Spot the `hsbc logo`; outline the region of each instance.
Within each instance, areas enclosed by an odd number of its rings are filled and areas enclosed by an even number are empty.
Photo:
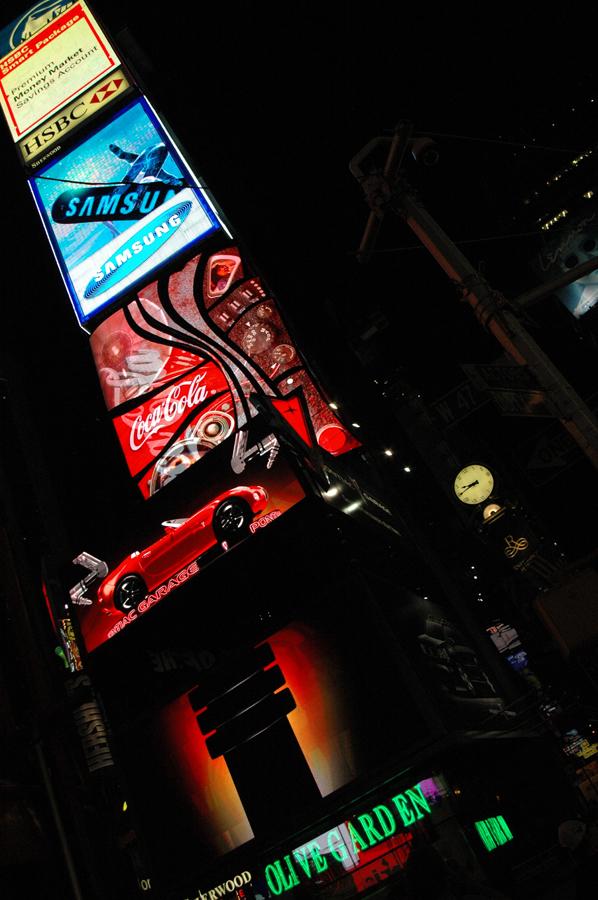
[[[26,162],[27,161],[39,154],[46,146],[51,143],[64,132],[69,129],[87,114],[88,108],[84,102],[80,102],[73,107],[64,114],[47,124],[40,130],[34,134],[27,137],[20,145],[21,152]]]
[[[106,101],[113,95],[117,93],[123,83],[124,78],[114,78],[109,81],[96,92],[90,100],[90,104],[95,104],[99,105]]]
[[[19,148],[24,162],[33,168],[39,167],[51,154],[50,148],[69,134],[84,120],[86,120],[115,99],[120,97],[132,87],[121,69],[115,75],[91,89],[60,111],[60,115],[46,121],[39,128],[28,135],[19,142]],[[57,152],[58,147],[52,152]]]

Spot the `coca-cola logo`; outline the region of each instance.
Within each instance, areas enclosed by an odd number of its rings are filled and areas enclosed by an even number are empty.
[[[145,415],[137,415],[132,424],[129,439],[131,451],[139,451],[151,437],[163,427],[176,421],[186,412],[195,408],[206,400],[208,392],[203,382],[206,376],[204,372],[196,374],[192,380],[185,380],[174,386],[163,399],[151,407]]]

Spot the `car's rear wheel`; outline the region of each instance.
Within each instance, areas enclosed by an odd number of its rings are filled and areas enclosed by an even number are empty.
[[[229,544],[242,540],[249,532],[249,527],[252,517],[251,509],[245,501],[237,498],[223,500],[216,509],[213,518],[213,527],[216,538],[221,544],[224,540]]]
[[[115,590],[114,601],[116,608],[122,612],[127,613],[137,608],[139,604],[147,595],[147,588],[142,578],[133,574],[127,576],[120,581]]]

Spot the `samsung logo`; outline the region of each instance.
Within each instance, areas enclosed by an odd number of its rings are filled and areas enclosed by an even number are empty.
[[[155,218],[138,234],[118,248],[112,255],[94,274],[84,291],[84,299],[91,299],[102,293],[129,275],[162,247],[179,228],[189,215],[193,204],[189,201],[184,201],[164,214]]]

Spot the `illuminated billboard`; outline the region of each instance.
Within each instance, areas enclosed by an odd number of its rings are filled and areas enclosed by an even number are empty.
[[[407,691],[396,659],[385,652],[389,645],[380,623],[367,617],[363,597],[355,590],[348,611],[346,595],[335,600],[331,583],[312,584],[315,602],[311,610],[278,624],[264,615],[260,638],[238,615],[243,605],[243,582],[223,573],[217,579],[211,573],[186,608],[190,615],[173,622],[172,609],[162,608],[161,627],[131,630],[131,641],[109,642],[94,655],[95,668],[102,676],[104,702],[116,733],[125,733],[120,760],[127,779],[130,805],[143,823],[143,836],[156,864],[156,878],[175,869],[182,880],[199,879],[202,869],[252,841],[270,848],[260,868],[275,895],[285,889],[286,877],[276,875],[287,851],[272,850],[272,840],[283,841],[299,823],[309,824],[315,840],[320,833],[322,852],[331,863],[329,875],[342,876],[374,858],[361,854],[376,841],[365,829],[370,824],[379,832],[380,856],[400,849],[417,821],[429,811],[429,799],[413,781],[388,793],[383,805],[362,800],[359,818],[339,811],[339,792],[419,741],[427,733],[414,701]],[[272,584],[248,583],[247,592],[258,592],[269,605],[286,586]],[[326,813],[331,817],[327,832],[313,829]],[[316,855],[307,853],[303,871],[312,866]],[[293,552],[289,550],[289,571],[293,571]],[[348,857],[343,864],[345,838]]]
[[[399,598],[393,596],[391,603],[385,603],[386,612],[398,635],[414,669],[439,702],[439,706],[450,723],[459,727],[467,727],[488,719],[489,715],[500,713],[504,707],[504,703],[492,681],[483,660],[471,645],[471,640],[444,605],[403,589]]]
[[[120,100],[133,89],[128,76],[123,69],[117,69],[106,78],[65,106],[54,116],[44,122],[18,142],[18,148],[24,164],[31,169],[37,168],[61,150],[63,142],[84,125],[97,113],[101,112],[116,100]]]
[[[321,396],[283,322],[276,301],[234,244],[195,256],[179,269],[140,289],[136,300],[111,315],[95,329],[90,342],[102,390],[130,471],[145,497],[149,497],[231,435],[239,435],[232,445],[234,469],[242,464],[244,440],[240,432],[257,412],[250,398],[256,394],[293,403],[298,392],[304,400],[310,426],[319,448],[335,456],[359,445]],[[293,411],[281,410],[287,420]]]
[[[483,820],[474,822],[477,832],[486,850],[490,852],[510,841],[513,840],[513,835],[503,816],[500,815]]]
[[[55,115],[75,97],[105,77],[119,65],[119,61],[85,3],[77,1],[61,15],[54,18],[45,26],[33,31],[32,36],[23,41],[0,60],[0,103],[13,138],[17,141],[50,117]]]
[[[82,637],[88,652],[127,629],[176,592],[180,592],[200,575],[209,564],[231,552],[239,543],[273,524],[285,512],[305,497],[304,490],[283,454],[274,435],[254,430],[253,451],[247,454],[242,472],[236,473],[231,469],[226,447],[211,460],[209,475],[204,485],[197,485],[197,479],[187,479],[185,493],[165,499],[165,505],[144,517],[143,529],[127,521],[124,534],[108,534],[102,545],[87,548],[72,561],[87,573],[81,579],[81,569],[76,569],[80,580],[71,582],[70,595],[75,607]],[[262,455],[259,448],[270,447],[270,453]],[[131,534],[135,535],[135,545],[131,546]]]
[[[545,282],[565,274],[570,270],[596,257],[598,253],[598,230],[595,211],[569,218],[567,224],[554,235],[549,234],[540,252],[532,262],[532,268],[536,276]],[[554,291],[555,295],[566,309],[576,318],[582,317],[595,307],[598,301],[598,270],[594,270],[571,283]]]
[[[72,6],[75,0],[39,0],[27,9],[17,18],[0,30],[0,59],[32,37],[43,28],[50,24]]]
[[[338,879],[338,866],[331,866],[331,862],[341,864],[346,872],[368,863],[368,856],[375,863],[384,851],[391,853],[390,869],[402,869],[410,853],[413,834],[407,830],[433,811],[423,790],[425,782],[397,793],[385,803],[379,803],[373,808],[337,825],[308,843],[294,849],[292,853],[267,864],[265,868],[265,879],[272,896],[278,896],[304,882],[321,882],[321,873],[330,872],[331,881]],[[362,870],[355,882],[355,887],[365,889],[370,886],[367,881],[368,873]],[[379,847],[376,853],[369,852],[372,847]],[[391,873],[386,871],[385,878]]]
[[[146,100],[138,99],[58,160],[49,163],[30,180],[33,193],[79,321],[83,323],[187,246],[218,229],[219,224],[215,213]]]

